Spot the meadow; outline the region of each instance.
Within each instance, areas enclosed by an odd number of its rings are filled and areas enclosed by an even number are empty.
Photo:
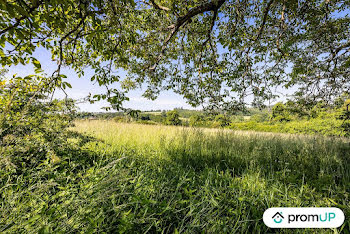
[[[347,218],[350,214],[349,198],[350,190],[350,139],[342,138],[242,131],[234,131],[226,129],[206,129],[183,127],[119,123],[105,120],[76,121],[68,140],[70,148],[58,153],[50,169],[32,171],[28,180],[28,175],[18,176],[16,186],[2,186],[2,195],[0,230],[4,232],[63,233],[70,232],[155,233],[264,233],[268,232],[293,233],[349,233],[349,220],[347,219],[342,227],[333,230],[329,229],[306,230],[270,229],[265,226],[262,220],[263,212],[270,207],[301,207],[328,206],[342,208]]]

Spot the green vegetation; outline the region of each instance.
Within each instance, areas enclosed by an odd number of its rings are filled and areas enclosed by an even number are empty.
[[[348,99],[343,105],[338,116],[338,119],[342,120],[341,128],[344,130],[345,134],[345,136],[350,136],[350,99]]]
[[[250,130],[264,132],[298,133],[303,134],[334,136],[349,136],[349,131],[350,111],[349,105],[350,99],[346,100],[339,101],[339,99],[336,105],[327,105],[322,102],[317,103],[313,105],[309,105],[306,109],[304,105],[299,106],[294,102],[289,101],[286,105],[282,103],[278,103],[272,107],[271,116],[264,114],[253,115],[249,121],[239,122],[232,122],[229,128],[236,130]]]
[[[251,99],[255,107],[262,107],[264,102],[274,97],[278,92],[279,87],[284,87],[303,95],[304,99],[331,101],[342,92],[349,91],[349,48],[350,1],[320,0],[287,1],[277,0],[254,1],[218,0],[193,0],[189,1],[167,0],[45,0],[0,1],[0,65],[5,66],[13,66],[19,64],[34,64],[36,73],[43,72],[40,62],[41,58],[37,48],[45,49],[58,64],[47,79],[52,79],[57,89],[71,86],[60,81],[64,77],[62,65],[75,71],[80,76],[84,76],[87,68],[92,70],[90,77],[86,77],[100,86],[107,88],[106,92],[91,94],[91,101],[105,100],[111,104],[110,108],[125,110],[123,104],[128,98],[128,92],[145,86],[142,96],[154,100],[164,90],[170,90],[182,96],[193,107],[204,106],[210,109],[230,111],[240,109]],[[122,69],[127,75],[120,76]]]
[[[179,1],[171,0],[19,0],[0,1],[0,120],[0,233],[262,233],[271,232],[294,233],[316,232],[327,233],[349,233],[350,200],[350,98],[349,94],[350,40],[350,1],[308,0],[300,1],[272,0],[260,1],[204,0]],[[262,223],[263,211],[272,206],[293,207],[334,206],[342,209],[347,219],[340,228],[332,230],[271,230]],[[92,93],[84,99],[92,103],[103,100],[110,104],[105,109],[119,111],[115,113],[76,113],[75,100],[54,100],[56,90],[64,91],[72,87],[63,71],[74,71],[76,76],[84,76],[105,89],[104,93]],[[126,108],[123,104],[130,99],[127,94],[142,87],[142,97],[154,100],[164,91],[175,92],[193,107],[203,106],[203,111],[178,109],[168,111],[160,110],[143,112]],[[18,64],[33,66],[34,72],[23,77],[4,78],[6,67],[14,74]],[[280,87],[294,91],[292,100],[267,107],[265,103],[277,99]],[[43,70],[40,60],[46,59],[45,52],[52,56],[48,70]],[[30,66],[20,72],[32,70]]]
[[[138,116],[131,116],[120,112],[112,114],[108,113],[95,115],[97,119],[109,119],[113,118],[116,122],[121,122],[128,123],[132,122],[153,125],[157,124],[172,125],[178,125],[194,127],[217,128],[229,128],[235,130],[246,130],[262,132],[268,132],[291,133],[331,136],[350,136],[350,100],[348,95],[343,95],[332,105],[321,102],[316,102],[306,106],[290,100],[284,104],[280,102],[271,107],[271,112],[267,109],[258,110],[253,108],[248,108],[247,112],[234,115],[219,113],[217,114],[194,110],[174,109],[173,111],[153,112],[140,112]]]
[[[204,231],[214,233],[236,232],[263,233],[271,231],[262,222],[262,214],[266,208],[276,206],[330,206],[342,208],[347,218],[350,214],[349,200],[350,186],[350,149],[349,140],[337,138],[313,137],[263,133],[248,133],[209,129],[203,130],[165,126],[153,126],[115,123],[114,121],[79,121],[73,130],[78,132],[69,137],[66,150],[59,155],[60,161],[41,164],[23,172],[19,178],[17,173],[2,169],[1,217],[0,232],[51,232],[125,232],[129,233],[158,232],[172,233],[177,232],[193,233]],[[287,230],[279,230],[284,233],[313,232],[313,230]],[[349,229],[349,219],[336,231],[340,232]],[[327,233],[327,230],[317,230],[318,233]]]
[[[46,84],[38,77],[23,78],[17,77],[8,81],[0,80],[0,153],[1,187],[7,185],[3,183],[15,184],[18,176],[25,176],[33,170],[38,170],[39,165],[43,166],[48,164],[52,161],[60,161],[59,151],[64,151],[66,138],[69,135],[66,129],[70,126],[73,119],[74,107],[74,103],[70,100],[61,101],[55,100],[48,102],[46,95],[50,87]]]
[[[165,124],[170,125],[181,125],[181,120],[179,119],[179,115],[177,111],[175,110],[171,111],[170,111],[166,113],[166,115]]]
[[[279,117],[290,113],[279,103],[271,119],[265,112],[251,116],[251,120],[262,122],[246,122],[238,117],[221,114],[204,116],[201,112],[195,110],[189,120],[190,126],[217,126],[221,129],[204,129],[157,125],[151,126],[132,123],[157,124],[151,120],[156,116],[169,125],[179,125],[181,120],[178,110],[154,114],[140,113],[134,117],[117,113],[110,116],[115,120],[79,120],[72,126],[75,109],[72,100],[57,101],[46,98],[51,86],[38,77],[29,79],[18,77],[10,80],[1,80],[0,117],[1,124],[0,159],[0,233],[63,233],[70,232],[145,233],[209,232],[213,233],[238,232],[271,232],[260,220],[265,209],[275,206],[297,207],[304,206],[333,206],[342,208],[347,218],[350,214],[349,200],[350,186],[350,140],[346,138],[289,135],[274,133],[237,132],[223,128],[239,125],[238,130],[251,125],[247,130],[256,130],[281,131],[309,133],[317,128],[315,134],[340,135],[348,129],[349,117],[348,100],[341,103],[330,112],[328,106],[320,105],[309,108],[310,118],[293,116],[288,120]],[[349,229],[349,219],[334,232],[341,232]],[[294,230],[279,230],[286,233],[299,232]],[[326,234],[330,230],[316,230]]]

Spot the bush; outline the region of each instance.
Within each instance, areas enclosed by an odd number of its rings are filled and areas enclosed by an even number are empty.
[[[203,115],[195,114],[197,115],[194,115],[190,116],[189,121],[189,126],[194,127],[201,127],[205,125],[205,119]]]
[[[260,114],[256,114],[252,115],[250,119],[251,121],[260,122],[265,122],[269,120],[269,115],[266,113],[262,113]]]
[[[212,126],[215,127],[224,127],[229,125],[230,123],[230,119],[226,116],[222,114],[218,114],[220,115],[215,116],[215,118],[214,122]]]
[[[289,114],[284,104],[280,102],[276,104],[275,104],[272,109],[272,120],[279,122],[283,122],[290,121],[291,119]]]
[[[344,132],[345,136],[350,136],[350,99],[349,99],[345,101],[342,107],[339,112],[340,112],[337,119],[342,120],[341,128]]]
[[[151,121],[153,121],[161,124],[165,122],[166,116],[166,114],[164,118],[163,114],[159,115],[155,114],[151,114],[150,117]]]
[[[137,120],[136,123],[148,125],[157,125],[157,123],[153,121],[147,120]]]
[[[123,116],[117,116],[113,118],[114,121],[120,123],[129,123],[133,121],[132,117],[130,116],[126,116],[127,115]]]
[[[297,134],[322,135],[327,136],[344,136],[345,134],[343,130],[341,129],[342,121],[335,118],[335,112],[326,118],[319,118],[307,120],[300,120],[281,123],[280,122],[274,123],[265,122],[261,123],[253,121],[238,123],[231,123],[229,128],[235,130],[245,130],[265,132],[275,132]]]
[[[16,172],[18,174],[24,173],[28,169],[32,169],[44,162],[48,163],[59,161],[58,150],[64,146],[66,141],[68,132],[67,128],[72,126],[73,115],[75,111],[73,100],[67,100],[61,101],[57,100],[49,101],[46,94],[50,91],[50,86],[44,83],[42,79],[38,77],[16,77],[5,82],[4,78],[0,79],[0,134],[1,170]]]
[[[149,115],[143,115],[139,118],[144,121],[151,120]]]
[[[177,111],[175,110],[171,111],[169,111],[166,113],[166,117],[165,124],[170,125],[181,125],[181,120],[179,119],[179,115]]]

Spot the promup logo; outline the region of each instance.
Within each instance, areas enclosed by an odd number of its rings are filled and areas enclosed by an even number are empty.
[[[336,208],[327,208],[329,207],[321,208],[285,208],[279,207],[281,208],[271,208],[267,209],[264,213],[263,220],[266,225],[271,228],[335,228],[341,226],[343,223],[345,218],[344,214],[340,209]]]
[[[275,223],[281,223],[282,222],[284,218],[282,214],[282,212],[278,212],[272,217]]]

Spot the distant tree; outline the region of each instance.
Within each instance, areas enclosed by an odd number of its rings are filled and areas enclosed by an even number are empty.
[[[286,111],[292,115],[299,117],[308,116],[309,116],[309,113],[306,106],[302,104],[297,101],[288,100],[285,105]]]
[[[181,125],[181,120],[179,119],[179,115],[177,111],[175,110],[171,111],[169,111],[166,113],[166,117],[165,124],[170,125]]]
[[[161,113],[162,118],[163,117],[166,117],[167,115],[167,113],[164,109]]]
[[[195,114],[195,115],[190,116],[189,121],[189,126],[194,127],[203,126],[205,121],[205,119],[203,115],[199,114]]]
[[[141,118],[141,120],[150,120],[150,115],[142,115]]]
[[[311,118],[315,118],[319,117],[321,113],[326,111],[328,106],[327,105],[325,102],[322,101],[318,103],[310,110],[310,116]]]
[[[220,114],[215,116],[214,125],[216,127],[224,127],[229,125],[230,124],[230,120],[226,115]]]
[[[343,93],[343,94],[339,96],[339,97],[334,100],[334,104],[335,108],[341,108],[345,103],[349,98],[350,100],[350,94],[348,93]]]
[[[272,109],[272,120],[281,122],[286,121],[290,121],[291,119],[289,114],[287,110],[285,105],[281,102],[275,104]]]

